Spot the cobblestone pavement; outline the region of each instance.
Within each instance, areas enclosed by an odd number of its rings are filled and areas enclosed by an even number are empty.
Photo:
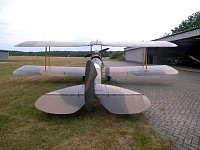
[[[147,96],[151,102],[152,106],[145,113],[148,118],[149,118],[150,124],[164,136],[172,139],[174,143],[174,149],[181,150],[185,150],[191,149],[200,150],[200,73],[189,72],[185,71],[179,71],[179,75],[163,76],[151,76],[137,77],[119,78],[115,79],[120,83],[121,86],[141,93]],[[106,66],[114,66],[114,63],[105,62]],[[127,65],[131,65],[131,63],[125,63],[121,62],[121,66]],[[116,65],[120,65],[119,63]]]

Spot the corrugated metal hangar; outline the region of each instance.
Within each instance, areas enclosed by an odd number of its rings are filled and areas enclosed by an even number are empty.
[[[0,50],[0,61],[3,61],[8,60],[9,52],[10,51],[4,50]]]
[[[198,62],[200,59],[200,28],[194,28],[196,29],[189,30],[175,34],[161,38],[154,40],[168,41],[172,42],[178,45],[178,47],[174,48],[129,48],[125,48],[125,60],[143,63],[145,58],[144,57],[145,49],[147,50],[148,65],[149,64],[165,64],[178,65],[199,66],[200,62]]]

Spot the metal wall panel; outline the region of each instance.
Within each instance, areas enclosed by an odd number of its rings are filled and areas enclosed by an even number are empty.
[[[8,60],[9,52],[4,51],[0,51],[0,61],[7,60]]]
[[[130,61],[132,61],[142,63],[144,58],[144,52],[145,48],[140,48],[136,49],[125,51],[125,60]]]

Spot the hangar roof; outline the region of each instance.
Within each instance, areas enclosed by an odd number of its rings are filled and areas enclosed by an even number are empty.
[[[197,28],[196,28],[188,30],[181,32],[171,35],[157,39],[155,40],[160,40],[169,41],[179,45],[194,45],[192,46],[196,45],[200,45],[200,27],[199,27]]]
[[[200,47],[200,27],[196,28],[188,30],[181,32],[175,34],[160,38],[154,40],[152,41],[157,41],[161,40],[162,41],[167,41],[172,42],[178,45],[179,46],[193,46]],[[128,48],[123,49],[126,51],[136,49],[140,47],[130,48],[126,47]]]

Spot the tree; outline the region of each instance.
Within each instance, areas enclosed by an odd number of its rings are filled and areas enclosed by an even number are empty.
[[[188,17],[188,19],[181,22],[182,23],[178,25],[180,26],[174,28],[174,29],[171,30],[172,34],[173,34],[187,30],[195,28],[200,27],[200,11],[195,13],[194,13]]]

